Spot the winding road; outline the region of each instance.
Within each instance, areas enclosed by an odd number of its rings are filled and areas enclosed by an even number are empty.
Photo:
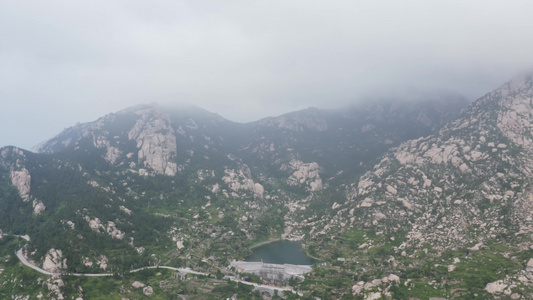
[[[31,263],[24,257],[23,252],[23,248],[22,248],[15,252],[17,257],[22,264],[29,267],[42,274],[52,276],[67,275],[74,276],[97,277],[106,277],[113,276],[113,273],[55,273],[47,271]],[[167,269],[177,271],[181,273],[209,276],[209,274],[201,272],[195,271],[189,268],[179,268],[167,266],[148,266],[128,271],[129,273],[133,273],[148,269]],[[235,282],[255,286],[253,287],[263,288],[280,291],[288,291],[302,295],[302,294],[290,288],[286,288],[267,285],[263,285],[256,283],[249,282],[238,279],[235,277],[231,277],[227,276],[225,277]],[[25,236],[20,236],[28,241],[29,241],[29,237]]]
[[[20,262],[29,267],[43,274],[52,276],[63,275],[77,276],[96,277],[100,277],[113,276],[113,273],[55,273],[47,271],[37,266],[30,263],[24,256],[21,248],[17,252],[16,250],[16,255]],[[167,269],[181,272],[183,273],[208,276],[210,274],[195,271],[189,268],[178,268],[167,266],[148,266],[128,271],[129,273],[133,273],[148,269],[157,269],[155,268]]]

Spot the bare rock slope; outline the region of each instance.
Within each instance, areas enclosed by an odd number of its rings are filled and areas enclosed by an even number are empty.
[[[524,75],[516,78],[478,100],[461,114],[458,118],[441,129],[437,134],[405,142],[388,153],[374,168],[348,187],[346,203],[339,207],[339,212],[329,223],[329,228],[339,228],[343,231],[353,227],[371,228],[388,238],[406,238],[397,251],[411,247],[419,249],[428,244],[438,250],[451,249],[465,246],[478,247],[488,240],[508,236],[516,236],[517,247],[526,249],[532,245],[529,235],[533,230],[533,196],[531,175],[533,168],[533,80],[531,75]]]

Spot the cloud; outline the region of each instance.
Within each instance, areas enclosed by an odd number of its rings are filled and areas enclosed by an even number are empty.
[[[530,15],[533,5],[530,1],[332,1],[166,1],[21,1],[7,0],[0,4],[0,34],[3,38],[0,54],[0,98],[5,109],[1,113],[1,126],[23,122],[34,131],[0,135],[1,145],[19,143],[26,147],[50,136],[78,121],[89,121],[109,112],[140,103],[193,103],[233,120],[244,122],[311,106],[336,107],[364,99],[437,91],[463,94],[473,100],[494,88],[517,73],[533,67],[533,40],[529,38],[533,25]]]

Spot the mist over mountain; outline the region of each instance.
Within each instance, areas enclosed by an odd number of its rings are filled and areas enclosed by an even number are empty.
[[[235,294],[253,298],[253,292],[237,290],[230,284],[219,290],[216,277],[237,275],[228,265],[250,254],[250,245],[273,239],[302,240],[306,252],[323,262],[301,281],[290,281],[291,286],[312,297],[349,297],[368,299],[382,296],[395,298],[476,297],[525,299],[532,295],[531,252],[533,226],[531,204],[533,76],[522,74],[469,105],[462,97],[408,102],[385,100],[336,109],[311,108],[247,123],[236,123],[195,106],[170,107],[150,104],[131,107],[67,129],[30,151],[11,146],[0,148],[0,204],[1,248],[6,258],[0,295],[40,296],[56,298],[99,294],[93,285],[111,281],[105,278],[88,282],[69,277],[66,273],[87,274],[115,273],[113,283],[130,286],[138,281],[155,282],[157,276],[164,276],[168,286],[152,289],[156,295],[194,295],[224,295]],[[209,280],[175,281],[173,273],[130,275],[129,271],[148,266],[188,267],[198,272],[218,275]],[[45,272],[60,274],[61,282],[36,272],[21,284],[32,291],[11,288],[8,282],[20,277],[20,266],[10,249],[21,249],[21,255]],[[143,291],[108,287],[107,292],[114,297],[137,297]],[[29,241],[19,240],[16,236],[28,235]]]

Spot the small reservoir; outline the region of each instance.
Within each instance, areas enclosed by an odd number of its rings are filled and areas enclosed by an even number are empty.
[[[279,264],[307,265],[311,265],[319,262],[319,261],[308,256],[304,252],[302,248],[302,243],[299,241],[294,241],[280,240],[261,245],[253,248],[253,254],[244,260],[248,262],[258,262],[263,261],[264,263]]]

